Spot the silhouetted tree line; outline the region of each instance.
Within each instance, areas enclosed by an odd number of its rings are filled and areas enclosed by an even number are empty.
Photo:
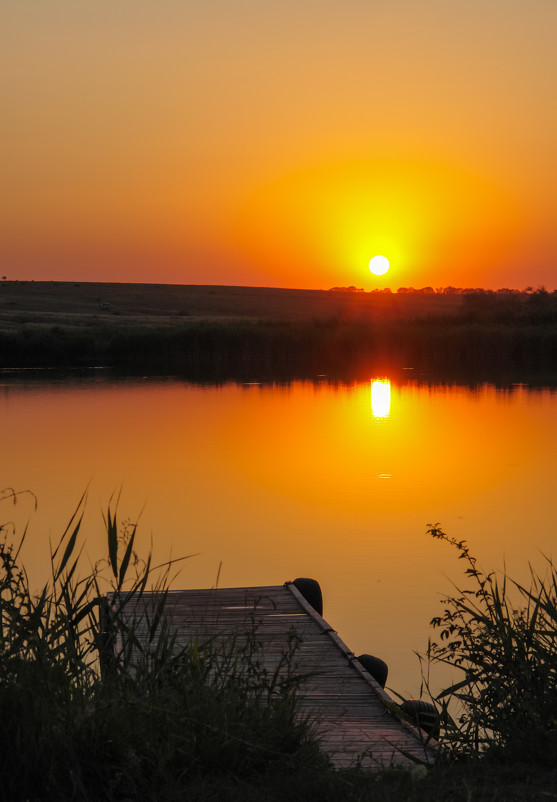
[[[469,294],[464,297],[460,315],[464,321],[488,321],[501,324],[522,325],[526,324],[538,326],[546,324],[557,324],[557,292],[547,292],[543,287],[535,291],[515,291],[491,293],[486,292]]]
[[[464,295],[462,296],[476,295],[492,297],[509,296],[528,296],[533,295],[538,296],[557,295],[557,290],[550,293],[542,286],[536,289],[530,286],[527,287],[522,290],[507,288],[502,288],[495,290],[480,288],[463,288],[451,286],[435,288],[427,286],[422,288],[404,287],[400,287],[396,290],[397,294],[438,295]],[[390,288],[385,290],[374,290],[371,292],[391,292]]]

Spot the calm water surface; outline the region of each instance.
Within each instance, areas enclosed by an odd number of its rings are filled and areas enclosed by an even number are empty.
[[[448,546],[425,535],[427,523],[441,522],[447,533],[467,540],[485,568],[507,568],[510,574],[524,580],[529,560],[541,567],[540,553],[554,554],[557,516],[555,501],[557,438],[557,393],[518,386],[503,391],[487,385],[476,388],[389,383],[383,376],[349,386],[307,382],[268,386],[255,384],[200,387],[175,380],[112,381],[99,373],[95,378],[47,383],[0,378],[1,487],[32,490],[40,502],[36,514],[23,497],[16,508],[1,504],[2,519],[31,520],[25,557],[33,578],[46,570],[49,538],[58,539],[85,488],[89,488],[86,520],[87,552],[92,561],[103,554],[102,514],[113,491],[121,486],[120,517],[140,520],[140,549],[147,551],[152,541],[156,558],[193,554],[174,583],[177,588],[214,586],[221,562],[220,586],[278,584],[301,575],[318,578],[324,593],[324,616],[356,654],[366,651],[384,658],[390,667],[388,686],[404,694],[418,695],[420,675],[414,650],[425,651],[431,618],[440,612],[440,597],[462,578],[462,564]]]

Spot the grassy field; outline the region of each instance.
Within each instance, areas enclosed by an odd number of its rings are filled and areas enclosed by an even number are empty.
[[[0,286],[0,368],[42,367],[59,368],[102,366],[122,371],[180,374],[192,380],[209,381],[242,380],[288,380],[326,375],[336,380],[350,380],[411,369],[437,379],[459,375],[469,381],[554,381],[557,358],[557,294],[543,291],[516,294],[432,295],[300,290],[236,287],[1,281]]]
[[[335,291],[223,286],[97,283],[3,281],[0,285],[0,330],[13,329],[23,323],[49,325],[61,324],[77,326],[108,319],[115,324],[119,322],[147,325],[173,325],[188,317],[200,320],[251,320],[302,321],[335,318],[350,321],[368,321],[372,319],[396,319],[435,314],[449,314],[461,306],[462,300],[459,296],[440,296],[356,293]]]

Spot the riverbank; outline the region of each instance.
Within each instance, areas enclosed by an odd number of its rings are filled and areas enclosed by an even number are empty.
[[[445,757],[429,768],[419,762],[409,770],[366,771],[358,767],[336,772],[321,749],[311,719],[299,715],[297,693],[305,678],[297,669],[297,641],[285,652],[281,672],[266,671],[256,631],[240,633],[228,642],[197,642],[178,648],[163,615],[170,565],[151,568],[151,555],[144,562],[134,551],[136,526],[119,520],[114,506],[106,513],[107,558],[81,572],[83,550],[80,531],[86,498],[81,501],[52,555],[52,578],[37,596],[30,589],[10,515],[13,504],[33,495],[0,490],[0,568],[3,645],[0,655],[0,684],[2,799],[119,800],[126,798],[243,802],[305,802],[309,797],[329,802],[380,802],[417,801],[535,802],[557,795],[557,772],[553,762],[554,729],[545,727],[545,718],[554,721],[553,682],[554,650],[549,628],[555,614],[554,579],[536,586],[546,615],[535,619],[539,631],[527,626],[528,618],[517,618],[503,596],[504,617],[493,605],[495,582],[487,575],[486,596],[476,603],[496,626],[482,627],[477,615],[462,622],[465,629],[473,622],[482,645],[498,648],[497,633],[515,635],[506,663],[497,670],[523,686],[523,695],[508,694],[500,705],[500,673],[474,685],[470,711],[494,713],[503,729],[488,730],[487,751],[472,758],[477,738],[461,739],[471,728],[459,725],[458,751],[451,727],[441,734]],[[135,637],[129,613],[150,583],[159,590],[147,641]],[[532,699],[541,677],[549,702],[522,705],[520,726],[509,725],[508,706],[516,714],[515,699]],[[521,647],[524,638],[532,633],[544,659],[534,660]],[[473,669],[485,653],[456,645]],[[114,591],[109,614],[103,599],[108,588]],[[465,612],[467,604],[458,593],[452,603]],[[438,529],[431,534],[447,539]],[[459,698],[459,685],[451,693]],[[485,715],[476,722],[485,726]]]
[[[552,374],[557,360],[557,294],[541,292],[512,295],[432,295],[271,289],[259,288],[33,282],[2,282],[0,289],[0,368],[104,366],[126,371],[178,373],[194,380],[286,380],[324,375],[334,379],[353,379],[379,372],[411,370],[482,377],[503,371],[513,381],[524,381],[527,374],[540,377]]]

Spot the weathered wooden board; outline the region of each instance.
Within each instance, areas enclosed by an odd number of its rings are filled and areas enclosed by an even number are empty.
[[[425,733],[401,720],[390,711],[394,701],[366,671],[336,633],[305,599],[291,582],[280,586],[174,591],[168,593],[165,612],[176,635],[176,646],[186,646],[194,639],[220,644],[253,631],[260,648],[259,657],[265,667],[274,670],[288,646],[289,634],[300,640],[295,655],[296,671],[305,678],[299,696],[300,711],[315,718],[323,747],[337,767],[347,767],[358,761],[370,768],[412,765],[416,760],[431,763],[436,755],[435,743],[427,741]],[[146,593],[135,610],[127,607],[129,618],[138,617],[135,631],[140,640],[147,637],[147,627],[157,596]]]

